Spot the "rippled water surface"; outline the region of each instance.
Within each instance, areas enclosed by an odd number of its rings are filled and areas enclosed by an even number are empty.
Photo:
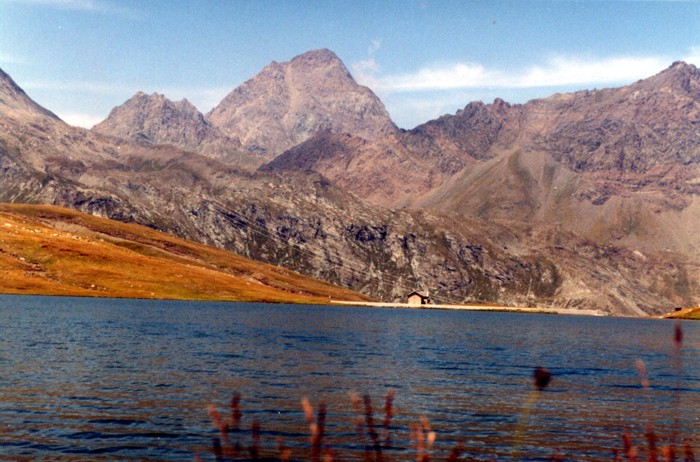
[[[242,430],[231,438],[249,446],[252,421],[260,422],[263,446],[275,453],[278,439],[292,449],[292,457],[306,458],[307,426],[299,401],[303,397],[328,406],[325,442],[348,459],[360,457],[367,437],[356,435],[356,416],[347,394],[353,391],[371,397],[377,426],[382,435],[384,399],[389,389],[396,391],[394,406],[397,413],[389,429],[394,445],[384,451],[389,460],[415,460],[407,428],[425,414],[437,435],[433,459],[442,461],[458,441],[463,441],[468,455],[479,460],[510,460],[514,453],[527,460],[546,460],[558,451],[568,460],[610,460],[613,448],[622,448],[622,435],[626,430],[643,449],[645,429],[652,424],[660,445],[687,440],[700,454],[700,323],[684,322],[682,349],[673,345],[674,325],[669,321],[524,314],[330,307],[0,296],[0,460],[193,460],[198,452],[203,460],[213,460],[211,442],[218,433],[212,426],[206,407],[214,403],[224,415],[232,392],[241,393]],[[534,392],[531,378],[534,366],[543,365],[553,373],[552,383],[541,393]],[[636,361],[643,360],[651,387],[642,388]]]

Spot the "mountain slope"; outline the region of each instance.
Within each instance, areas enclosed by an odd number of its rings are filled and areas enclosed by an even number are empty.
[[[30,98],[27,95],[14,81],[14,80],[0,68],[0,107],[2,110],[0,114],[8,116],[45,116],[58,119],[56,115],[39,105]]]
[[[637,251],[604,242],[600,245],[580,237],[560,224],[488,221],[439,210],[390,210],[368,204],[315,173],[287,171],[244,172],[217,160],[168,145],[144,145],[70,126],[41,112],[12,116],[0,104],[0,169],[0,200],[61,205],[100,216],[141,224],[187,239],[234,251],[238,254],[271,263],[347,287],[382,300],[401,300],[414,289],[430,289],[434,300],[450,303],[477,301],[517,305],[552,305],[598,309],[617,314],[665,313],[669,306],[690,306],[698,303],[698,268],[682,254]],[[368,147],[367,154],[372,154],[371,140],[327,132],[330,140],[342,148]],[[475,161],[474,166],[499,161],[498,155]]]
[[[115,297],[279,302],[286,303],[327,303],[329,298],[345,300],[367,300],[356,293],[276,267],[251,261],[229,252],[174,238],[147,228],[94,217],[62,208],[43,206],[0,204],[0,268],[4,274],[0,287],[1,293]]]
[[[365,140],[322,133],[292,148],[263,168],[276,171],[309,170],[320,173],[347,190],[375,204],[388,207],[407,207],[458,214],[489,220],[516,220],[528,223],[554,223],[600,244],[612,243],[647,252],[670,250],[700,258],[700,237],[692,226],[700,217],[700,70],[680,61],[659,74],[624,87],[556,95],[521,105],[510,105],[499,99],[492,104],[471,103],[462,110],[379,140]]]
[[[486,217],[539,222],[558,223],[597,242],[613,242],[645,251],[671,250],[700,257],[700,238],[692,226],[700,216],[700,73],[694,66],[675,62],[670,68],[655,76],[625,87],[560,95],[508,108],[504,113],[502,127],[495,141],[484,148],[483,160],[457,174],[421,202],[422,207]]]
[[[257,75],[234,90],[206,115],[207,120],[227,135],[240,140],[246,150],[259,154],[264,160],[271,160],[284,151],[308,139],[319,131],[328,130],[334,133],[349,133],[362,138],[373,140],[395,131],[395,127],[381,101],[367,88],[357,84],[343,64],[333,52],[324,49],[307,52],[283,63],[273,62]]]

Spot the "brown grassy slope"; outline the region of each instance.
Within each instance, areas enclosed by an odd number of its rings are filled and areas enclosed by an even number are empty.
[[[140,298],[248,301],[292,303],[327,303],[329,299],[367,300],[358,293],[310,278],[279,267],[252,261],[229,252],[176,238],[145,227],[103,219],[59,207],[17,204],[0,204],[0,293]]]
[[[700,320],[700,306],[696,306],[698,307],[688,308],[684,309],[670,313],[664,316],[666,318],[677,319],[681,319]]]

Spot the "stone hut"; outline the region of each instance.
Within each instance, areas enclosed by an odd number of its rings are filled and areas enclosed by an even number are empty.
[[[410,305],[425,305],[430,303],[430,297],[428,292],[424,293],[418,292],[419,291],[414,291],[407,296],[407,303]]]

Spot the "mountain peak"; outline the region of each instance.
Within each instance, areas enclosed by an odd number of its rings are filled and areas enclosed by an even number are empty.
[[[155,92],[150,95],[140,91],[123,104],[113,109],[105,120],[96,125],[93,129],[98,132],[106,134],[149,144],[159,144],[170,143],[193,149],[199,145],[211,128],[202,115],[188,100],[173,102],[163,95]]]
[[[342,62],[336,54],[332,51],[323,47],[322,49],[311,50],[292,58],[291,62],[306,62],[310,63],[323,62],[334,62],[342,64]]]
[[[672,65],[667,69],[672,70],[678,70],[696,72],[698,70],[696,66],[692,64],[679,60],[672,63]]]
[[[240,139],[246,149],[272,159],[276,155],[310,138],[320,131],[327,130],[336,133],[351,133],[366,139],[373,139],[396,130],[383,104],[371,90],[357,84],[339,58],[329,49],[319,49],[304,53],[287,62],[273,62],[261,72],[231,92],[206,117],[211,123],[229,136]]]
[[[315,59],[332,59],[340,61],[338,57],[332,50],[325,48],[319,48],[321,49],[310,50],[294,57],[292,60]]]
[[[680,94],[685,94],[697,99],[700,98],[700,70],[694,65],[681,61],[676,61],[669,67],[657,74],[649,78],[637,82],[637,85],[641,85],[648,88],[651,92],[662,89],[672,90]]]

